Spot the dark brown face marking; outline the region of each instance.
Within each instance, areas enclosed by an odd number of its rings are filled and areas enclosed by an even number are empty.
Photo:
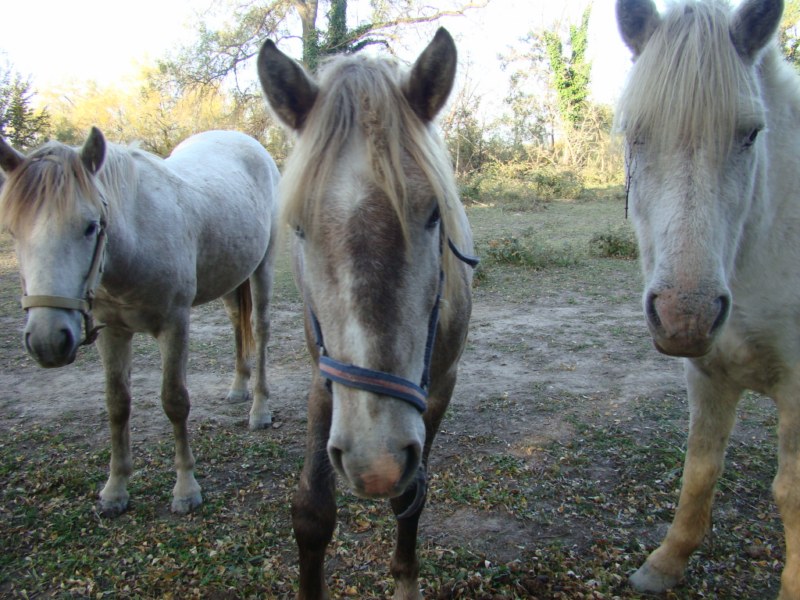
[[[378,191],[362,201],[350,219],[348,235],[346,239],[347,252],[353,265],[354,284],[353,295],[358,301],[356,307],[358,319],[367,330],[374,333],[378,339],[394,340],[399,323],[399,300],[406,277],[407,264],[405,242],[399,219],[386,198]],[[382,370],[391,371],[391,366],[396,363],[392,350],[392,344],[387,343],[381,350],[380,364],[373,367]]]

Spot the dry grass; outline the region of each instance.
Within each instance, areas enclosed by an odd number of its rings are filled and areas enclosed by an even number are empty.
[[[514,599],[643,598],[626,587],[627,577],[656,545],[670,520],[677,497],[686,428],[685,395],[681,389],[647,389],[622,407],[614,387],[587,394],[555,385],[527,385],[514,395],[498,390],[452,406],[432,454],[429,502],[422,519],[420,540],[421,582],[426,598]],[[1,400],[6,412],[0,426],[0,596],[19,598],[292,598],[296,591],[297,567],[288,506],[302,461],[303,419],[283,414],[282,428],[249,433],[243,417],[234,424],[194,418],[191,431],[205,503],[190,516],[177,517],[167,511],[172,483],[172,442],[134,439],[136,473],[130,485],[132,508],[116,520],[101,519],[95,509],[96,494],[105,477],[109,453],[82,421],[21,417],[8,397]],[[684,584],[664,597],[674,599],[775,597],[782,565],[782,531],[768,488],[775,469],[774,411],[765,399],[749,395],[742,404],[742,421],[728,454],[728,468],[718,490],[713,534],[691,561]],[[535,271],[500,263],[490,264],[475,291],[476,305],[518,311],[567,306],[589,311],[599,305],[634,311],[639,301],[638,268],[634,262],[589,257],[586,245],[591,236],[622,217],[619,202],[552,203],[545,212],[521,215],[488,205],[469,209],[479,244],[533,228],[554,243],[567,241],[586,251],[578,265]],[[388,598],[393,590],[387,566],[395,528],[385,503],[359,501],[343,491],[339,498],[339,523],[326,566],[333,597]],[[629,349],[629,361],[653,353],[648,340],[623,324],[601,328],[602,336],[575,343],[568,323],[559,325],[566,332],[546,341],[565,357],[552,369],[568,372],[580,357],[607,361],[605,344],[613,338]],[[16,274],[4,270],[0,275],[0,316],[7,325],[0,338],[3,367],[12,371],[20,360]],[[509,333],[490,347],[498,364],[524,353],[533,370],[537,359],[531,340]],[[271,348],[281,366],[305,365],[297,343],[278,330]],[[288,312],[300,310],[284,256],[278,277],[277,306]],[[201,370],[218,370],[227,350],[198,343],[191,351]],[[157,364],[154,344],[140,346],[141,361]],[[5,240],[0,261],[8,261],[9,244]],[[287,328],[299,328],[299,317],[293,316]]]

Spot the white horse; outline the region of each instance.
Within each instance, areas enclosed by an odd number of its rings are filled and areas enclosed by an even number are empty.
[[[255,378],[249,425],[254,429],[271,423],[265,369],[269,328],[268,311],[275,251],[278,171],[270,155],[254,139],[236,132],[207,132],[185,140],[166,161],[140,150],[108,144],[95,127],[81,149],[51,142],[26,157],[0,139],[0,165],[8,177],[0,196],[0,223],[13,234],[23,283],[23,307],[28,311],[23,343],[32,357],[43,367],[58,367],[72,363],[81,344],[96,340],[105,371],[107,404],[111,431],[110,477],[100,493],[100,508],[105,515],[119,514],[128,507],[127,483],[132,471],[129,430],[132,335],[142,331],[157,338],[162,358],[162,404],[175,433],[177,482],[173,491],[172,511],[183,514],[201,504],[200,488],[193,475],[194,459],[188,442],[187,421],[190,406],[186,383],[190,307],[221,297],[235,328],[236,372],[227,398],[231,401],[246,401],[251,370],[248,356],[255,341]]]
[[[446,101],[455,79],[456,48],[451,36],[442,28],[407,73],[387,57],[349,56],[332,59],[315,80],[268,40],[259,53],[258,73],[268,101],[281,120],[298,134],[281,186],[285,207],[283,217],[297,234],[293,250],[295,275],[306,305],[306,340],[313,362],[308,404],[308,425],[305,461],[292,505],[293,526],[299,551],[300,575],[298,598],[328,598],[324,569],[326,548],[333,535],[336,517],[335,472],[361,497],[389,498],[397,520],[397,542],[391,566],[397,600],[421,599],[418,582],[419,563],[416,552],[418,522],[425,503],[428,456],[456,383],[458,362],[465,345],[471,309],[472,265],[472,235],[456,187],[449,156],[431,123]]]
[[[621,35],[636,59],[616,116],[627,142],[630,207],[639,242],[646,285],[644,296],[645,315],[656,347],[663,353],[684,357],[690,407],[690,429],[679,504],[666,538],[630,580],[639,590],[660,591],[678,584],[691,553],[698,547],[710,525],[714,486],[723,469],[724,453],[735,419],[736,407],[743,390],[750,389],[773,397],[779,414],[779,464],[772,488],[785,528],[786,554],[779,598],[800,600],[800,273],[800,78],[782,59],[773,38],[784,8],[781,0],[747,0],[735,11],[719,1],[677,3],[661,16],[651,0],[617,0],[617,15]]]

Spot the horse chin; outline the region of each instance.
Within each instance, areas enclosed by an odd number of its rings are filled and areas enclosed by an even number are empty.
[[[686,343],[673,343],[669,341],[664,342],[653,338],[653,342],[655,347],[659,352],[668,356],[687,358],[699,358],[708,354],[711,350],[713,344],[713,340],[695,342],[690,344]]]
[[[357,485],[348,479],[346,479],[349,488],[352,494],[359,498],[369,500],[380,500],[397,498],[403,495],[409,487],[409,483],[404,483],[404,485],[398,485],[387,491],[383,492],[369,492],[361,485]]]
[[[42,357],[31,353],[32,358],[38,363],[40,367],[47,368],[58,368],[70,365],[74,362],[77,356],[77,348],[75,351],[65,356],[60,356],[52,357],[54,356]]]

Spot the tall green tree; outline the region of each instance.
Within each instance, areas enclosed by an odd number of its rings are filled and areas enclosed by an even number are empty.
[[[490,0],[447,0],[438,3],[436,8],[416,0],[369,0],[370,17],[357,24],[352,23],[346,0],[220,0],[230,18],[227,25],[213,29],[203,22],[199,26],[199,34],[197,43],[184,48],[163,64],[178,82],[186,86],[211,84],[230,76],[236,78],[238,69],[256,55],[263,41],[268,38],[275,40],[300,39],[302,46],[302,60],[307,67],[313,70],[324,56],[341,53],[351,53],[373,44],[390,45],[400,30],[411,25],[435,21],[443,17],[463,14],[469,9],[485,7]],[[297,19],[301,28],[297,32]]]
[[[559,113],[566,126],[574,127],[579,125],[584,118],[588,100],[591,64],[586,55],[588,47],[588,28],[591,9],[591,5],[586,8],[578,25],[570,25],[568,44],[566,50],[557,31],[551,30],[543,32],[543,39],[553,78],[553,86],[557,95]]]
[[[8,140],[13,146],[22,151],[26,152],[36,147],[48,139],[50,128],[50,117],[46,109],[35,110],[32,105],[33,92],[31,88],[31,81],[13,70],[10,66],[6,66],[0,73],[0,135]]]

